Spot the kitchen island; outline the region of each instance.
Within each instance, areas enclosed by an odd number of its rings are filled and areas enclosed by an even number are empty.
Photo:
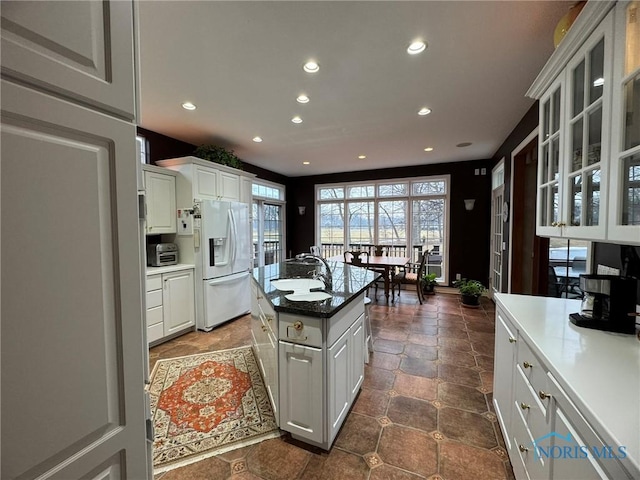
[[[364,300],[366,288],[379,276],[374,272],[339,262],[328,262],[332,280],[330,291],[331,297],[321,301],[293,301],[286,298],[292,291],[278,290],[272,282],[280,279],[309,278],[314,274],[325,273],[327,267],[323,263],[309,264],[298,261],[289,261],[253,269],[252,294],[252,326],[253,348],[261,370],[278,425],[298,440],[329,450],[360,388],[364,377],[365,345],[365,313]]]

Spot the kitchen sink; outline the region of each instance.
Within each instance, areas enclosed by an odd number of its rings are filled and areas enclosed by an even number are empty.
[[[320,291],[312,291],[314,292],[301,293],[297,293],[289,294],[285,295],[285,298],[291,301],[322,301],[328,299],[332,297],[332,295],[328,293]]]
[[[289,278],[283,279],[273,280],[270,282],[272,286],[278,290],[285,291],[292,291],[296,294],[321,293],[324,292],[309,292],[313,289],[323,289],[325,286],[323,281],[309,278]]]

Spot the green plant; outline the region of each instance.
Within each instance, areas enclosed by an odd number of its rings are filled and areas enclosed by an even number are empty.
[[[485,286],[480,282],[476,280],[462,279],[453,283],[454,287],[458,288],[461,295],[466,295],[471,296],[478,297],[483,294],[486,290]]]
[[[194,151],[193,155],[199,158],[203,159],[238,169],[242,169],[242,163],[239,158],[235,155],[234,151],[220,146],[202,144]]]
[[[438,285],[436,280],[437,276],[435,273],[429,273],[424,275],[423,275],[422,279],[423,285],[428,286],[434,286]]]

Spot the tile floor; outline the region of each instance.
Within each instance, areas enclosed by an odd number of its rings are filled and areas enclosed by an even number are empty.
[[[513,474],[491,403],[492,397],[495,308],[492,302],[484,297],[480,309],[461,308],[457,295],[437,293],[420,306],[414,293],[406,290],[394,304],[373,303],[371,309],[374,349],[370,362],[365,368],[365,379],[361,391],[330,452],[304,446],[285,435],[157,475],[156,480],[292,480],[331,479],[342,480],[418,480],[513,479]],[[193,332],[151,349],[150,362],[152,367],[158,359],[229,348],[250,344],[250,316],[244,316],[209,333]]]

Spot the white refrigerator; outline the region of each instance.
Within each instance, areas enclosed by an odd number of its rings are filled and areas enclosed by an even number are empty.
[[[197,317],[197,329],[208,331],[220,324],[249,312],[251,307],[250,294],[251,240],[249,212],[249,205],[238,202],[203,200],[200,206],[200,252],[198,256],[202,267],[203,314]]]

